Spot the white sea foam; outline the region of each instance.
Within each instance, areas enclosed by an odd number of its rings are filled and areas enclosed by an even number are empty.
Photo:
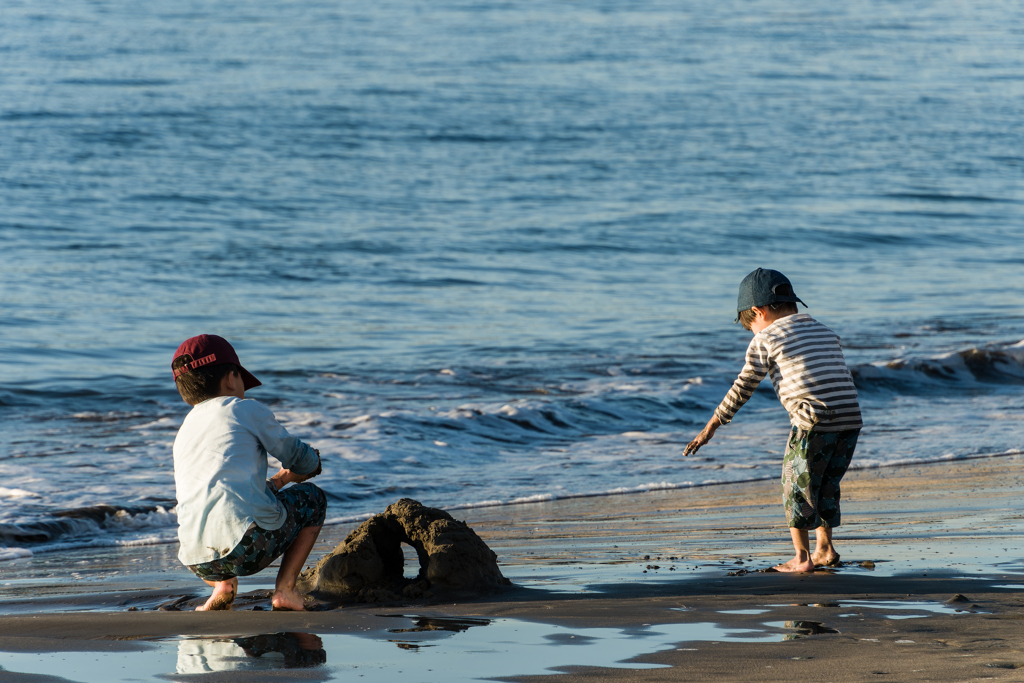
[[[0,547],[0,562],[26,558],[33,556],[33,552],[27,549],[15,547]]]
[[[181,427],[182,419],[169,417],[163,417],[157,420],[137,425],[132,425],[127,428],[131,430],[143,432],[176,431]]]
[[[1024,449],[1008,449],[1003,451],[987,453],[949,453],[928,457],[904,458],[897,458],[886,460],[861,458],[855,457],[850,466],[850,470],[910,466],[943,462],[994,458],[1024,455]]]
[[[9,498],[13,499],[28,498],[37,498],[41,497],[39,494],[22,489],[14,488],[15,489],[0,487],[0,498]]]
[[[171,533],[155,534],[141,537],[126,539],[117,539],[114,545],[117,546],[130,547],[154,545],[159,545],[177,542],[178,539],[176,531]]]
[[[586,498],[615,496],[700,487],[705,486],[741,483],[771,478],[770,476],[727,481],[717,480],[707,480],[700,482],[659,482],[643,484],[629,487],[618,487],[606,490],[578,493],[561,492],[538,494],[505,500],[488,500],[471,503],[462,503],[443,507],[447,510],[455,510],[479,508],[509,506]]]
[[[510,505],[514,505],[534,503],[545,502],[554,500],[558,497],[554,494],[536,494],[529,496],[521,497],[512,499],[509,503]]]
[[[171,526],[177,524],[177,516],[174,508],[168,509],[158,505],[155,511],[143,513],[131,514],[123,509],[105,519],[103,525],[108,531],[115,530],[138,530]]]
[[[67,540],[43,544],[33,547],[34,554],[44,554],[91,548],[131,547],[155,545],[164,545],[178,542],[176,531],[169,531],[164,533],[124,538],[108,535],[102,535],[81,540]]]
[[[346,516],[329,518],[325,520],[324,525],[327,526],[354,523],[358,522],[360,523],[372,517],[378,513],[361,513],[363,514],[350,515]]]

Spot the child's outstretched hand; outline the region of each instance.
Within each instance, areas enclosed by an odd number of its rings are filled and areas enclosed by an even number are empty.
[[[717,429],[722,424],[717,415],[714,415],[697,437],[686,446],[683,452],[684,457],[698,452],[699,448],[709,442],[714,435]]]

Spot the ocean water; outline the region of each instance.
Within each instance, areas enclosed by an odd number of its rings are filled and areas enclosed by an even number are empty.
[[[179,342],[199,332],[225,335],[264,385],[248,394],[270,406],[291,431],[322,450],[332,522],[352,522],[404,496],[451,509],[776,477],[788,423],[768,383],[698,457],[679,457],[739,372],[750,335],[733,323],[737,284],[758,265],[787,272],[812,314],[841,335],[867,420],[854,466],[873,467],[1019,452],[1024,445],[1024,317],[1022,313],[1024,188],[1024,8],[1009,2],[785,2],[781,0],[518,2],[461,1],[138,3],[114,0],[6,0],[0,20],[0,560],[93,546],[174,542],[171,443],[188,408],[174,390],[169,364]]]

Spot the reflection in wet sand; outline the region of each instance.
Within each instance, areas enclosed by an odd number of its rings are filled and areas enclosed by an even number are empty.
[[[459,632],[465,631],[474,626],[485,626],[490,623],[490,619],[454,618],[422,617],[412,617],[404,615],[378,615],[383,617],[409,619],[414,620],[414,626],[409,628],[393,629],[387,629],[392,633],[404,633],[438,631]]]
[[[187,639],[179,641],[176,674],[186,674],[241,671],[271,668],[304,668],[316,666],[326,663],[327,657],[321,638],[314,634],[294,632],[269,634],[229,639]]]
[[[795,621],[775,622],[768,622],[766,625],[792,630],[794,633],[785,636],[785,640],[797,640],[811,635],[832,634],[837,634],[841,631],[826,626],[821,622],[816,621],[799,620]]]

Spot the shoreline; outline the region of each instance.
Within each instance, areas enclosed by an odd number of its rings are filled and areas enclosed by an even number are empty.
[[[547,494],[506,501],[486,501],[437,507],[455,515],[477,510],[501,509],[597,498],[607,498],[623,496],[637,496],[667,492],[674,492],[724,486],[735,486],[776,480],[779,476],[774,475],[726,481],[707,481],[699,483],[651,483],[637,486],[629,489],[567,494],[563,495]],[[79,546],[70,541],[60,547],[35,550],[30,548],[12,547],[0,548],[0,553],[10,550],[10,557],[0,557],[0,568],[5,567],[6,563],[54,553],[109,549],[113,551],[138,547],[146,547],[176,544],[176,537],[157,541],[145,539],[124,542],[114,541],[108,544],[85,541]],[[847,477],[856,472],[884,471],[893,469],[957,463],[974,460],[990,460],[1024,455],[1024,449],[1010,449],[1004,452],[975,455],[953,456],[940,456],[932,459],[899,461],[882,465],[873,464],[865,466],[851,465]],[[381,511],[386,504],[376,512],[361,513],[325,520],[324,528],[359,524]],[[166,532],[174,527],[154,527],[154,532]]]

